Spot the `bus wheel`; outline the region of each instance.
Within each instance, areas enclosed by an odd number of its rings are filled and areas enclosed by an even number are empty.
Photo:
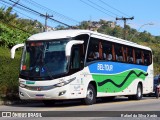
[[[134,97],[135,100],[140,100],[142,97],[142,87],[139,83],[137,87],[137,92],[135,96]]]
[[[55,101],[53,100],[43,100],[44,105],[48,107],[53,106],[55,105]]]
[[[157,89],[155,92],[155,93],[157,100],[159,97],[159,93]]]
[[[96,92],[94,86],[91,84],[90,83],[87,90],[87,94],[85,99],[84,97],[84,103],[87,105],[91,105],[95,103],[96,101]]]

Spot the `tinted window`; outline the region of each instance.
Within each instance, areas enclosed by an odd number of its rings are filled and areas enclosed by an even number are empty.
[[[90,41],[88,49],[87,60],[87,62],[96,61],[94,60],[99,60],[99,40],[95,38],[91,38]]]

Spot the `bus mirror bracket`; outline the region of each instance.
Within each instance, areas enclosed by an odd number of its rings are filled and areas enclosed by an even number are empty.
[[[15,52],[17,48],[24,47],[24,43],[20,44],[18,44],[12,47],[11,52],[11,57],[13,60],[15,56]]]
[[[71,50],[73,45],[83,44],[85,42],[81,40],[71,40],[73,41],[69,41],[66,46],[65,53],[68,58],[71,54]]]

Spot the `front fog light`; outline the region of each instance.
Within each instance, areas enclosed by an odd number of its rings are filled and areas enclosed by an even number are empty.
[[[66,90],[59,92],[59,96],[61,96],[65,94],[66,92]]]
[[[22,96],[23,96],[25,95],[21,92],[18,93]]]

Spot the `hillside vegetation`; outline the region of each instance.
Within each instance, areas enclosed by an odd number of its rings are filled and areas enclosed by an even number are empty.
[[[12,14],[12,8],[0,8],[0,97],[3,98],[16,98],[18,93],[18,78],[20,59],[21,53],[21,49],[19,49],[14,60],[11,60],[10,55],[10,48],[14,45],[19,43],[23,43],[30,35],[41,32],[42,24],[37,21],[27,20],[29,19],[23,19],[19,18],[17,14]],[[160,73],[160,36],[153,36],[149,33],[145,31],[144,32],[138,33],[132,40],[133,42],[150,47],[153,51],[154,59],[154,74],[156,74]],[[115,27],[111,27],[107,21],[101,20],[95,23],[99,26],[97,27],[96,27],[89,22],[87,21],[83,21],[80,25],[75,27],[81,29],[85,29],[92,28],[98,31],[98,32],[106,34],[120,38],[123,38],[123,28],[119,26],[115,25]],[[137,33],[137,30],[134,29],[127,26],[127,39],[129,40],[131,39],[133,35]],[[59,26],[55,29],[67,29],[67,28],[60,26]]]

